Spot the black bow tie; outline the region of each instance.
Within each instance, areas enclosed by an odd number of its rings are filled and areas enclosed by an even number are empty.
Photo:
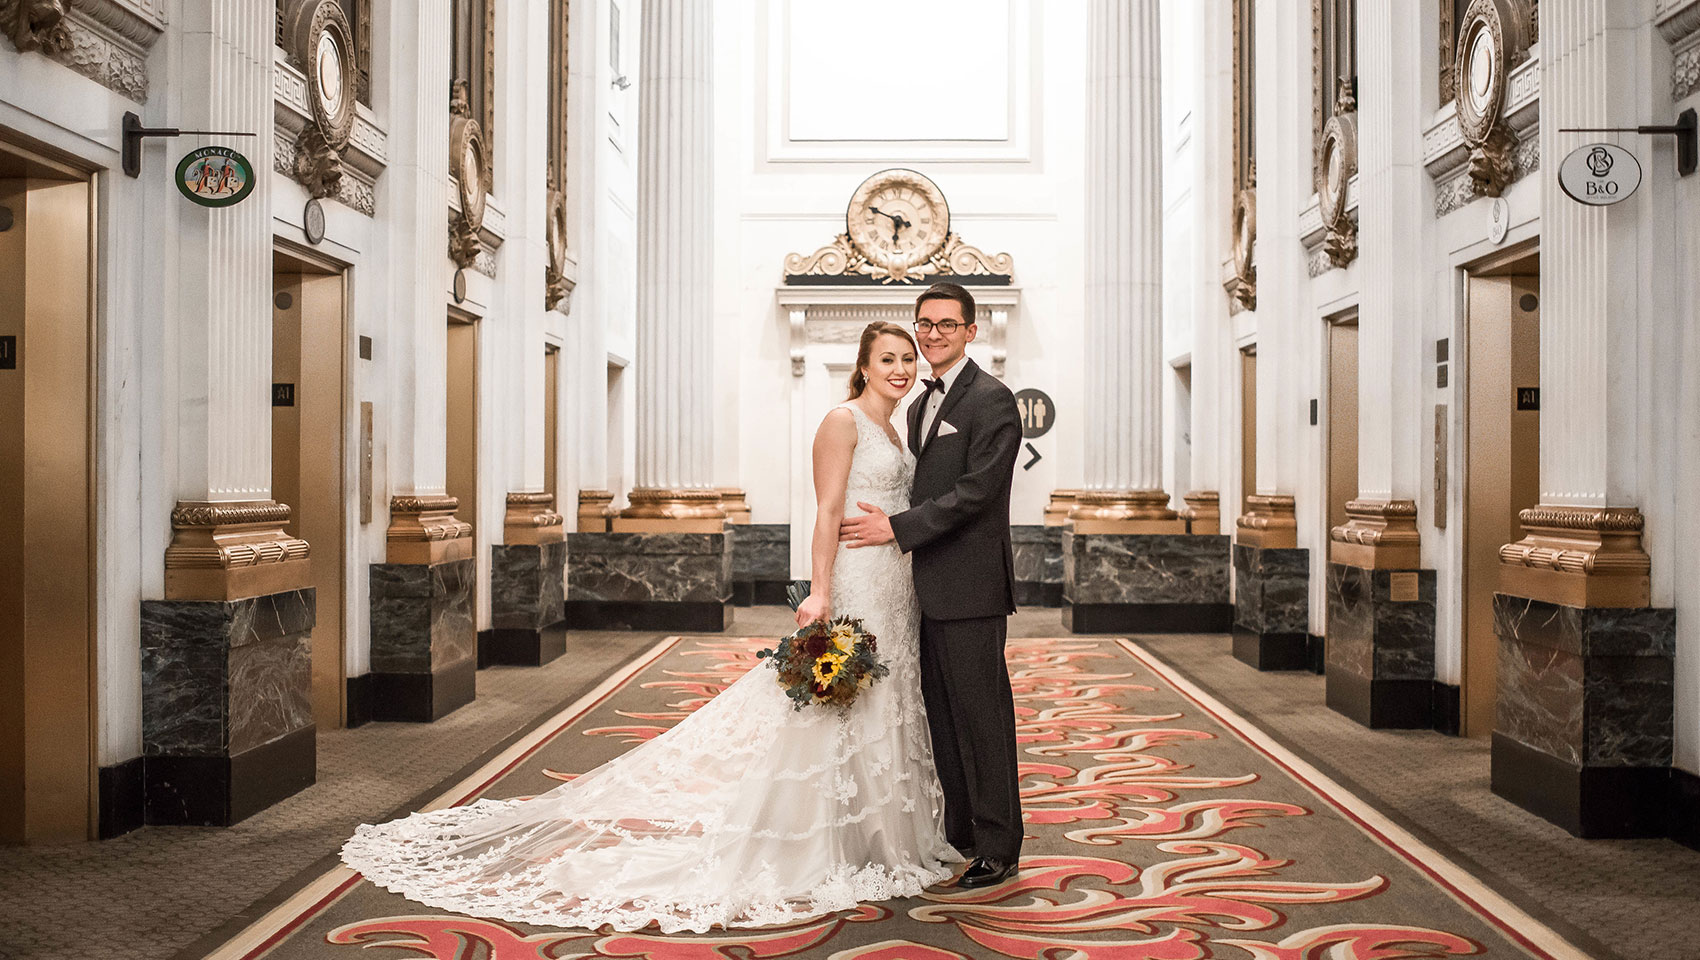
[[[923,379],[925,390],[922,399],[926,399],[932,392],[937,391],[942,394],[945,390],[945,384],[942,377],[931,379]]]

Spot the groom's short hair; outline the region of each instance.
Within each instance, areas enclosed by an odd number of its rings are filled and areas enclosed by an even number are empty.
[[[934,300],[951,300],[959,305],[964,323],[975,324],[975,302],[971,293],[963,286],[953,282],[946,281],[933,284],[917,298],[915,312],[917,319],[922,303]]]

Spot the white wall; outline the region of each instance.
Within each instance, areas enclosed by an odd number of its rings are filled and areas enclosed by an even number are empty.
[[[747,0],[726,5],[716,36],[716,315],[720,336],[715,356],[721,379],[715,416],[716,481],[745,487],[755,523],[787,523],[793,484],[810,484],[806,463],[792,463],[789,450],[791,373],[787,319],[774,300],[786,254],[813,252],[845,229],[844,210],[855,187],[872,172],[895,166],[914,168],[932,178],[948,198],[953,231],[988,253],[1012,253],[1022,304],[1010,321],[1006,383],[1015,389],[1033,386],[1050,394],[1060,411],[1054,431],[1033,442],[1044,458],[1030,471],[1017,470],[1011,520],[1037,524],[1051,489],[1077,483],[1080,461],[1079,333],[1082,296],[1084,97],[1084,4],[1009,0],[1010,24],[979,22],[980,42],[1009,43],[1012,70],[1005,137],[977,104],[981,96],[1001,97],[966,83],[948,88],[915,83],[903,99],[865,97],[850,73],[840,76],[837,96],[817,103],[787,104],[782,87],[789,60],[787,18],[796,0]],[[871,130],[901,133],[918,117],[953,111],[959,102],[976,117],[985,140],[953,142],[790,139],[786,119],[805,115],[815,135],[842,119],[846,136]],[[909,42],[903,56],[923,58],[948,48],[961,31],[936,44]]]

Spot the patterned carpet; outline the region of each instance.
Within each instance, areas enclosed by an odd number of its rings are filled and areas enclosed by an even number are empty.
[[[996,888],[972,892],[941,885],[919,898],[864,905],[859,910],[782,928],[694,936],[537,929],[437,912],[375,888],[347,869],[329,870],[210,956],[220,958],[422,957],[445,960],[826,958],[830,960],[1206,960],[1393,960],[1460,956],[1582,958],[1581,953],[1397,827],[1127,640],[1071,638],[1010,640],[1008,655],[1017,701],[1027,839],[1020,875]],[[762,640],[674,638],[662,642],[466,780],[444,791],[428,808],[541,792],[670,727],[754,665]]]

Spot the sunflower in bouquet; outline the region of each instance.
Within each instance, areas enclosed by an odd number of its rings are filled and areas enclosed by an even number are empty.
[[[777,673],[777,679],[796,709],[815,704],[848,708],[861,692],[890,671],[878,654],[875,636],[865,630],[861,620],[842,616],[829,620],[819,619],[780,640],[776,648],[759,651],[758,657],[768,660]]]

